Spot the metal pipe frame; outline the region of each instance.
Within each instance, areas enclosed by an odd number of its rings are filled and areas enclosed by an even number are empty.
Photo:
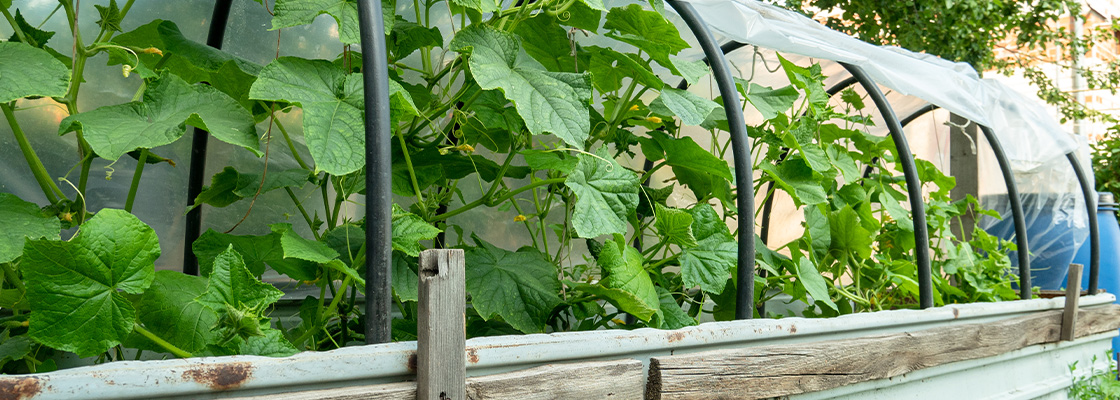
[[[841,62],[840,64],[852,74],[865,89],[876,105],[884,119],[886,124],[895,143],[898,158],[903,170],[913,219],[915,242],[915,256],[918,273],[919,295],[919,304],[922,309],[933,307],[933,300],[928,228],[926,219],[921,187],[912,153],[911,153],[901,125],[890,105],[876,83],[858,66]]]
[[[1094,183],[1084,171],[1074,151],[1066,154],[1067,159],[1073,168],[1081,188],[1089,219],[1090,241],[1090,269],[1088,291],[1090,295],[1098,293],[1098,286],[1100,263],[1100,245],[1099,230],[1097,214],[1097,207],[1098,195],[1095,190]]]
[[[1030,262],[1029,243],[1027,233],[1027,229],[1020,198],[1011,167],[999,140],[995,135],[991,128],[980,124],[980,128],[990,145],[999,165],[1008,193],[1009,202],[1012,208],[1013,221],[1016,234],[1016,240],[1019,263],[1019,286],[1021,299],[1032,299],[1032,289],[1030,275]]]
[[[365,202],[366,219],[365,232],[366,265],[365,310],[364,330],[366,344],[386,343],[391,341],[391,255],[391,137],[388,66],[381,3],[370,0],[358,0],[358,14],[362,52],[366,60],[375,60],[364,64],[363,73],[366,155],[366,178],[367,196]]]
[[[193,128],[187,192],[187,207],[190,207],[201,192],[204,180],[209,133],[199,128]],[[201,234],[201,214],[203,205],[189,211],[186,216],[185,227],[184,252],[182,272],[189,275],[199,275],[199,268],[197,259],[192,250],[192,244]],[[221,49],[231,8],[232,0],[216,0],[212,15],[207,37],[206,44],[217,49]]]
[[[678,0],[669,0],[668,3],[682,18],[698,40],[712,68],[714,77],[721,94],[729,126],[734,160],[736,184],[738,188],[737,198],[737,216],[739,237],[738,244],[738,256],[736,304],[736,319],[749,319],[753,317],[754,309],[755,244],[754,219],[753,174],[749,148],[749,142],[739,94],[737,90],[726,58],[705,24],[689,3]]]

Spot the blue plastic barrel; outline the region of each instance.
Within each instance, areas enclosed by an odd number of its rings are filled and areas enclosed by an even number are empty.
[[[1117,220],[1115,196],[1111,193],[1099,193],[1098,210],[1098,217],[1100,240],[1100,268],[1098,278],[1098,288],[1112,294],[1120,296],[1120,225]],[[1073,262],[1084,265],[1084,269],[1081,286],[1083,290],[1088,287],[1090,262],[1090,242],[1086,240],[1074,258]],[[1113,339],[1113,349],[1120,348],[1120,337]],[[1119,298],[1116,303],[1120,303]]]
[[[1026,216],[1027,233],[1031,254],[1031,284],[1045,290],[1057,290],[1064,287],[1069,266],[1077,250],[1074,239],[1075,234],[1066,227],[1065,222],[1054,222],[1053,209],[1058,208],[1056,202],[1061,196],[1033,193],[1024,193],[1019,196]],[[1002,221],[985,218],[985,230],[990,234],[1013,242],[1015,231],[1012,217],[1009,212]],[[1006,194],[984,197],[982,202],[986,208],[997,210],[1011,210]],[[1018,271],[1018,256],[1016,250],[1008,253],[1014,271]]]

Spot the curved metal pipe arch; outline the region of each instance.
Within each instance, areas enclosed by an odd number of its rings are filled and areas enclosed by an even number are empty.
[[[1088,290],[1089,294],[1096,294],[1098,291],[1098,286],[1100,263],[1100,253],[1099,249],[1100,243],[1099,232],[1099,228],[1097,216],[1097,206],[1098,196],[1094,188],[1094,182],[1091,181],[1078,160],[1074,152],[1070,152],[1065,155],[1073,168],[1081,188],[1089,219],[1090,241],[1090,269]]]
[[[1012,208],[1012,213],[1015,232],[1019,263],[1019,286],[1021,299],[1032,299],[1030,272],[1030,261],[1029,244],[1025,219],[1018,190],[1010,164],[1005,154],[1001,143],[990,127],[979,125],[997,160],[1007,189],[1009,202]]]
[[[754,309],[754,278],[755,274],[754,219],[753,172],[750,158],[749,141],[739,96],[726,58],[702,19],[688,2],[676,0],[669,0],[668,4],[680,15],[699,42],[708,60],[713,60],[710,64],[722,98],[730,129],[737,187],[748,189],[736,195],[739,238],[738,243],[738,256],[736,304],[736,319],[749,319],[753,317]]]
[[[878,108],[893,139],[898,153],[898,160],[902,167],[907,185],[908,198],[910,203],[914,228],[915,244],[915,256],[918,273],[919,295],[919,303],[921,308],[925,309],[933,306],[931,267],[928,246],[929,242],[928,231],[922,194],[915,163],[900,123],[892,108],[875,82],[858,66],[841,62],[840,64],[852,74],[865,89]]]

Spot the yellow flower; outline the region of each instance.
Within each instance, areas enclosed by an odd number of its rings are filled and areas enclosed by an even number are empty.
[[[647,121],[653,123],[661,123],[663,122],[661,118],[655,116],[651,116],[646,118]]]
[[[636,105],[632,105],[629,109],[629,111],[635,111],[639,110],[639,106],[635,104]]]
[[[143,54],[154,54],[162,56],[163,54],[161,50],[157,48],[153,47],[149,47],[142,50]]]
[[[456,145],[455,149],[463,152],[469,153],[473,153],[475,150],[472,145],[466,144],[462,144],[457,146]]]
[[[520,214],[518,215],[513,218],[514,222],[523,222],[527,220],[527,219],[524,215],[520,215]]]

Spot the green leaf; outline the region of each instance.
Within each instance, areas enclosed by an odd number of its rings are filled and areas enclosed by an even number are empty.
[[[365,230],[355,224],[346,223],[328,231],[322,236],[322,242],[338,253],[341,261],[347,265],[353,265],[355,261],[354,256],[358,255],[365,242]]]
[[[31,353],[32,347],[32,342],[27,336],[23,335],[12,337],[8,337],[8,332],[4,332],[0,337],[0,368],[10,361],[16,361],[22,359]]]
[[[214,259],[231,245],[242,256],[246,266],[256,277],[264,273],[266,264],[275,270],[297,280],[306,281],[315,280],[318,269],[316,264],[301,260],[284,258],[284,251],[281,245],[281,234],[273,232],[267,235],[257,236],[247,235],[243,236],[220,233],[212,230],[207,230],[192,245],[192,249],[198,259],[201,276],[209,276],[213,268]]]
[[[393,252],[392,259],[391,284],[394,292],[401,301],[418,301],[418,287],[417,260],[413,257],[409,257],[399,252]]]
[[[339,254],[333,249],[321,242],[316,241],[303,238],[294,232],[291,224],[282,223],[268,225],[274,233],[280,234],[280,243],[284,253],[284,258],[294,258],[319,263],[326,263],[338,258]]]
[[[32,310],[28,334],[38,342],[59,350],[74,352],[83,357],[92,356],[120,343],[132,330],[135,323],[135,310],[124,294],[138,294],[148,287],[154,278],[154,262],[160,255],[158,240],[153,230],[134,216],[121,210],[104,209],[82,226],[78,234],[69,242],[42,239],[28,240],[20,267],[24,274]]]
[[[663,312],[664,316],[663,322],[661,326],[662,329],[679,329],[685,327],[698,325],[698,321],[687,314],[676,301],[668,290],[661,287],[656,287],[660,301],[659,309]]]
[[[890,194],[885,192],[881,192],[878,197],[879,201],[887,211],[892,218],[898,223],[899,227],[908,232],[913,232],[914,228],[913,222],[908,211]]]
[[[553,308],[561,302],[558,293],[560,289],[556,266],[549,261],[548,257],[535,249],[527,247],[514,252],[498,248],[484,241],[475,238],[479,246],[466,249],[466,288],[471,296],[471,304],[481,317],[488,320],[498,315],[516,329],[526,333],[544,332],[545,323]]]
[[[61,122],[59,131],[60,135],[75,130],[83,131],[85,140],[99,156],[111,161],[116,161],[124,154],[138,148],[152,148],[172,143],[185,133],[185,124],[208,131],[213,137],[228,143],[244,147],[261,156],[253,118],[241,105],[224,93],[205,85],[190,85],[176,76],[166,74],[150,84],[144,95],[144,102],[133,102],[105,107],[69,116]]]
[[[812,249],[820,254],[826,254],[831,244],[831,229],[828,216],[822,213],[821,207],[805,207],[804,212],[807,229],[810,236]]]
[[[431,225],[418,216],[408,212],[403,209],[398,205],[395,202],[392,207],[392,239],[393,249],[397,250],[414,257],[419,256],[419,253],[423,248],[418,242],[422,240],[430,240],[435,238],[442,230]]]
[[[577,197],[574,207],[572,222],[578,237],[593,238],[606,234],[624,234],[627,229],[627,217],[634,212],[638,203],[639,177],[633,172],[624,168],[611,158],[610,159],[605,147],[597,151],[598,157],[585,154],[580,154],[578,167],[565,179],[565,185],[570,188]]]
[[[573,289],[597,296],[611,304],[619,310],[630,314],[643,321],[651,321],[660,311],[660,307],[651,307],[644,300],[625,290],[605,287],[598,285],[594,285],[565,281],[565,284]]]
[[[798,260],[796,273],[798,277],[798,281],[812,297],[814,301],[823,303],[834,310],[838,310],[837,306],[828,295],[828,285],[823,276],[819,273],[814,265],[809,259],[803,257]]]
[[[249,95],[252,99],[289,102],[303,107],[303,122],[304,134],[308,148],[315,162],[316,171],[324,171],[333,175],[345,175],[361,168],[365,163],[364,100],[362,96],[362,75],[348,73],[326,60],[310,60],[293,57],[280,57],[263,69],[253,85]]]
[[[676,69],[680,76],[683,77],[690,86],[699,83],[701,78],[702,78],[710,72],[710,69],[706,63],[702,60],[688,60],[677,57],[669,57],[673,69]]]
[[[163,270],[156,272],[152,285],[146,290],[136,306],[138,321],[151,332],[179,348],[192,353],[203,350],[207,346],[217,342],[218,337],[212,329],[217,321],[217,314],[212,310],[193,300],[206,291],[207,279],[203,277],[186,275],[177,271]],[[133,335],[131,345],[146,350],[165,352],[167,350],[139,335]]]
[[[145,79],[157,77],[154,69],[159,64],[188,83],[195,83],[205,81],[212,83],[214,87],[241,101],[249,88],[246,84],[241,91],[231,91],[236,87],[229,80],[252,80],[261,69],[259,65],[202,43],[191,40],[184,36],[175,23],[157,19],[128,32],[119,35],[113,38],[112,42],[118,45],[139,48],[156,48],[169,55],[165,60],[160,53],[134,53],[115,48],[108,49],[109,65],[127,64],[136,66],[137,70]],[[133,65],[138,57],[141,65]],[[231,71],[236,71],[236,75],[229,75]]]
[[[584,1],[577,1],[569,7],[564,16],[568,18],[559,21],[561,25],[572,27],[585,30],[594,34],[599,29],[604,10],[597,10],[589,6]]]
[[[698,199],[707,198],[717,193],[718,189],[725,188],[729,194],[729,183],[733,178],[728,163],[701,147],[690,136],[676,139],[658,131],[651,131],[647,133],[654,139],[656,146],[648,146],[647,142],[643,142],[643,152],[647,152],[646,147],[657,147],[664,151],[664,157],[667,164],[671,166],[678,181],[691,189]],[[647,154],[647,158],[652,155],[659,159],[662,155],[654,154]],[[723,198],[716,195],[725,201],[730,202],[731,198]]]
[[[392,33],[387,37],[387,45],[392,59],[397,60],[403,59],[417,50],[426,47],[439,47],[443,45],[443,38],[438,28],[434,27],[430,28],[405,20],[399,16],[395,16],[396,20],[392,29]]]
[[[566,155],[562,152],[556,151],[532,150],[522,150],[520,152],[525,159],[529,167],[535,170],[553,170],[567,174],[574,170],[578,165],[579,159],[575,157]]]
[[[849,205],[841,209],[832,213],[829,217],[829,221],[831,240],[831,249],[839,251],[843,254],[851,253],[866,259],[871,256],[871,247],[876,235],[861,225],[859,216]]]
[[[25,239],[35,239],[44,238],[58,240],[61,229],[60,220],[56,217],[44,215],[36,204],[24,201],[13,194],[5,193],[0,193],[0,221],[3,221],[3,229],[0,229],[0,263],[5,263],[13,261],[23,253]]]
[[[513,138],[513,134],[520,133],[524,128],[524,123],[520,117],[500,91],[483,91],[466,110],[468,116],[461,125],[462,131],[469,144],[480,144],[492,150],[499,152],[508,152]]]
[[[241,309],[260,309],[273,303],[283,296],[283,292],[269,284],[258,280],[246,267],[240,254],[234,250],[232,244],[214,260],[213,269],[207,280],[206,290],[194,300],[216,312],[225,309],[227,305]]]
[[[775,181],[778,186],[790,194],[797,206],[823,203],[828,200],[825,191],[813,174],[812,168],[801,158],[791,158],[775,166],[769,163],[761,163],[760,168],[768,174]]]
[[[245,344],[240,346],[240,355],[251,355],[271,357],[287,357],[299,353],[299,350],[288,341],[280,330],[268,328],[263,330],[263,336],[252,336],[247,339]]]
[[[123,17],[115,0],[110,0],[109,6],[94,5],[99,14],[100,18],[96,23],[103,31],[112,32],[118,32],[122,31],[120,24]]]
[[[663,88],[659,97],[654,100],[650,103],[650,110],[657,114],[678,116],[685,125],[697,126],[704,122],[708,115],[720,105],[711,100],[696,95],[688,91],[671,88]]]
[[[585,54],[572,54],[572,43],[569,39],[567,31],[558,24],[555,16],[542,13],[519,22],[513,32],[522,39],[521,44],[526,53],[531,56],[549,71],[564,72],[577,72],[576,63],[576,57],[583,55],[578,62],[584,66],[579,69],[586,69],[586,62],[587,58]]]
[[[749,90],[743,94],[749,102],[761,113],[764,119],[769,120],[775,118],[778,114],[782,114],[791,109],[800,95],[796,88],[792,86],[786,86],[779,89],[775,89],[743,81],[739,81],[739,85],[748,85]]]
[[[488,13],[500,9],[500,2],[496,0],[449,0],[454,4],[462,7],[478,11],[482,13]]]
[[[730,271],[737,265],[738,246],[723,220],[709,204],[703,203],[692,208],[689,212],[693,219],[693,231],[697,240],[697,246],[684,249],[680,257],[681,271],[684,286],[688,288],[699,286],[703,291],[712,294],[718,294],[723,292],[729,277]]]
[[[689,47],[675,26],[657,12],[644,10],[639,4],[631,4],[624,8],[620,7],[613,8],[608,12],[604,29],[611,31],[607,36],[632,45],[644,51],[661,64],[669,69],[673,64],[668,60],[668,55],[675,55],[680,51]]]
[[[590,132],[590,115],[588,109],[591,93],[589,74],[550,72],[525,52],[517,36],[486,26],[473,25],[461,30],[451,42],[451,50],[470,54],[469,64],[470,70],[480,87],[487,90],[498,89],[513,103],[529,131],[534,134],[553,133],[569,145],[582,148]]]
[[[357,0],[277,0],[273,7],[272,30],[308,24],[312,23],[318,15],[329,14],[337,22],[339,39],[345,44],[355,44],[360,43],[360,36],[357,11]],[[381,5],[386,35],[390,34],[394,26],[395,16],[395,9],[392,1],[387,2],[383,0]]]
[[[357,270],[337,259],[335,259],[323,264],[326,268],[338,272],[351,279],[357,287],[365,287],[366,285],[365,279],[359,274]]]
[[[683,247],[690,247],[698,245],[693,235],[692,228],[693,218],[687,211],[678,209],[663,207],[659,205],[655,205],[655,221],[654,226],[658,233],[666,242]]]
[[[600,11],[608,11],[604,4],[603,0],[580,0],[582,3],[592,9]]]
[[[589,68],[594,86],[602,92],[610,92],[618,90],[622,87],[622,79],[628,77],[633,78],[643,85],[660,91],[665,85],[660,78],[653,73],[652,69],[648,63],[635,55],[622,53],[609,48],[590,46],[586,48],[591,55]]]
[[[640,252],[632,247],[620,244],[616,241],[611,240],[606,242],[598,260],[599,265],[605,273],[604,284],[607,288],[619,289],[634,295],[645,307],[656,310],[655,315],[660,320],[663,315],[659,307],[660,299],[649,275],[643,267],[644,260]],[[648,322],[652,318],[642,319]]]
[[[18,99],[32,96],[59,97],[65,95],[69,85],[70,75],[68,67],[56,59],[49,53],[26,44],[10,42],[0,42],[0,103],[5,103]]]

